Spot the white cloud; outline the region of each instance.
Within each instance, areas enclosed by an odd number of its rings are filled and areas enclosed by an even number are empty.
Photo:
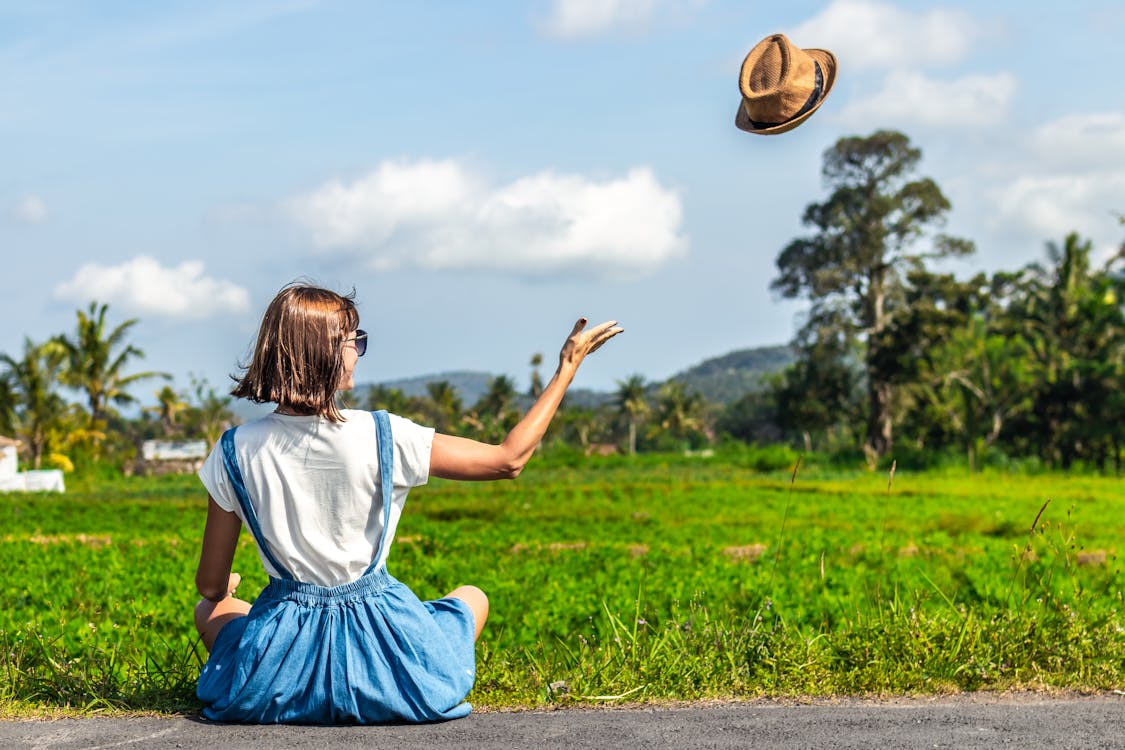
[[[1125,166],[1125,114],[1115,112],[1068,115],[1040,126],[1032,135],[1031,145],[1037,162],[1040,166],[1062,167],[1073,169],[1077,167],[1102,169]]]
[[[687,242],[681,233],[682,207],[678,194],[660,185],[650,168],[633,168],[625,176],[601,181],[546,171],[493,187],[454,160],[383,163],[370,174],[350,184],[334,181],[289,203],[291,213],[323,253],[362,255],[373,269],[383,270],[409,266],[431,269],[483,269],[529,277],[580,272],[595,277],[627,277],[645,273],[686,252]]]
[[[1001,181],[987,193],[994,224],[1014,234],[1045,241],[1061,241],[1069,232],[1078,232],[1082,237],[1091,239],[1101,253],[1110,253],[1120,246],[1123,232],[1117,216],[1125,212],[1125,119],[1121,113],[1088,113],[1067,116],[1045,123],[1029,135],[1012,161],[1017,166],[998,176]]]
[[[841,120],[853,126],[875,126],[913,124],[943,127],[982,127],[995,124],[1004,120],[1016,89],[1016,80],[1011,74],[1003,73],[992,75],[969,75],[950,81],[935,80],[915,72],[891,72],[886,78],[882,90],[871,96],[851,101],[838,116]]]
[[[934,8],[924,12],[912,13],[890,4],[873,0],[835,0],[823,11],[786,34],[798,46],[826,48],[838,55],[843,70],[859,70],[867,68],[913,68],[930,65],[947,65],[962,60],[980,31],[975,21],[967,13],[952,9]]]
[[[553,0],[550,12],[542,27],[548,35],[562,39],[574,39],[591,37],[618,30],[633,31],[645,28],[654,18],[664,17],[692,9],[703,4],[703,0]]]
[[[104,266],[94,263],[83,265],[70,280],[57,285],[54,291],[55,298],[83,303],[92,299],[115,304],[135,313],[186,319],[201,319],[225,313],[239,313],[249,309],[249,294],[245,289],[229,282],[205,276],[203,262],[186,261],[175,267],[164,267],[154,258],[139,256],[119,266]]]
[[[29,224],[40,224],[45,222],[49,217],[48,207],[43,199],[36,195],[28,195],[21,200],[14,208],[14,215],[20,221]]]
[[[1076,231],[1086,237],[1098,232],[1098,227],[1110,227],[1116,223],[1113,212],[1125,210],[1125,171],[1117,174],[1086,174],[1042,175],[1021,177],[994,190],[992,195],[999,213],[998,218],[1007,223],[1018,224],[1042,238],[1061,240],[1066,234]]]

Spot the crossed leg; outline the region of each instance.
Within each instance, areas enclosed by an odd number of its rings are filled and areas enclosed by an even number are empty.
[[[241,579],[240,575],[232,572],[228,584],[228,596],[218,602],[214,602],[207,599],[201,599],[195,607],[194,616],[195,625],[207,650],[210,651],[217,636],[222,627],[233,620],[246,615],[251,607],[250,603],[232,596]]]
[[[195,605],[194,618],[196,627],[206,648],[210,651],[219,632],[228,622],[246,615],[250,611],[251,604],[232,595],[240,580],[240,576],[235,572],[230,578],[228,589],[229,595],[217,603],[203,598]],[[479,638],[488,616],[489,606],[488,597],[476,586],[466,585],[456,588],[445,596],[461,599],[470,609],[474,618],[474,641]]]

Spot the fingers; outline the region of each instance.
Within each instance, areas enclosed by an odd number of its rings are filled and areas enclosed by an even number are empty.
[[[241,582],[241,576],[237,573],[231,573],[228,579],[228,584],[227,588],[228,594],[233,594],[235,590]]]
[[[611,320],[603,323],[590,329],[586,334],[587,353],[591,353],[599,348],[606,342],[623,331],[622,327],[618,326],[617,321]]]
[[[624,328],[616,326],[609,329],[600,337],[593,344],[589,351],[592,353],[598,349],[613,337],[623,332]]]
[[[604,343],[625,330],[614,320],[607,321],[588,330],[584,330],[589,320],[585,317],[581,317],[577,321],[560,355],[565,359],[581,362],[582,358],[600,348]]]
[[[618,321],[612,320],[603,323],[589,330],[589,334],[595,337],[616,326]],[[581,319],[585,321],[585,318]]]

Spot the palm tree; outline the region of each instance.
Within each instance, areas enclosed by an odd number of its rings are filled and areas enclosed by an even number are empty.
[[[647,386],[644,376],[639,374],[633,374],[623,381],[617,381],[618,388],[615,399],[619,415],[626,420],[628,427],[628,455],[634,455],[636,451],[636,443],[637,427],[651,411],[647,398]]]
[[[475,406],[476,410],[482,414],[490,414],[502,420],[516,395],[515,385],[513,379],[505,375],[499,375],[490,380],[488,389]]]
[[[78,320],[74,340],[61,336],[55,339],[65,352],[66,366],[60,379],[64,384],[86,393],[91,423],[103,421],[110,401],[121,406],[136,400],[124,390],[138,381],[159,377],[170,379],[169,374],[151,371],[125,375],[123,370],[131,358],[143,358],[143,352],[125,341],[126,335],[139,319],[130,319],[107,332],[106,316],[108,305],[91,302],[87,312],[77,311]]]
[[[158,404],[145,410],[159,415],[163,433],[166,438],[178,430],[177,420],[179,415],[191,407],[176,390],[169,385],[165,385],[161,390],[155,392]]]
[[[461,421],[463,410],[462,402],[455,389],[449,381],[443,380],[426,383],[426,389],[434,411],[434,427],[441,432],[449,432]]]
[[[206,440],[209,446],[214,445],[219,439],[224,431],[236,422],[236,417],[230,409],[231,397],[227,395],[219,395],[206,379],[193,377],[191,394],[192,402],[184,412],[185,429],[190,435],[202,437]]]
[[[473,407],[472,414],[465,419],[477,432],[478,439],[488,441],[502,440],[505,434],[518,422],[519,414],[512,406],[517,395],[514,380],[504,374],[490,379],[488,390]]]
[[[543,362],[543,355],[540,353],[534,353],[530,361],[531,373],[528,395],[536,399],[542,392],[544,387],[541,375],[539,369]]]
[[[25,338],[23,359],[17,360],[6,354],[0,354],[0,362],[8,368],[3,378],[8,384],[9,393],[14,397],[10,417],[15,434],[27,447],[29,463],[36,469],[40,469],[43,456],[49,451],[52,434],[57,434],[56,426],[68,411],[67,402],[54,390],[67,355],[55,340],[38,345]]]
[[[1125,347],[1125,323],[1117,297],[1117,285],[1108,269],[1091,269],[1092,244],[1072,232],[1061,244],[1048,243],[1049,267],[1031,265],[1024,286],[1025,297],[1013,308],[1031,349],[1039,383],[1033,390],[1030,431],[1038,441],[1041,455],[1048,463],[1066,466],[1094,450],[1103,450],[1104,435],[1114,431],[1119,420],[1106,413],[1106,405],[1120,388],[1113,373]]]
[[[389,387],[381,384],[370,387],[365,398],[366,408],[373,411],[382,409],[395,414],[405,415],[409,408],[409,399],[401,389]]]
[[[702,398],[698,392],[689,392],[685,383],[678,381],[668,381],[661,388],[658,395],[657,415],[660,427],[673,437],[682,440],[688,437],[691,433],[702,431],[704,424],[702,416],[704,403]]]

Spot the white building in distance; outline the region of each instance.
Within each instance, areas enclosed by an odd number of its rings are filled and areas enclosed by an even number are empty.
[[[50,491],[65,492],[63,472],[57,469],[45,470],[31,470],[20,472],[18,468],[18,453],[19,441],[0,436],[0,492],[15,491]]]

